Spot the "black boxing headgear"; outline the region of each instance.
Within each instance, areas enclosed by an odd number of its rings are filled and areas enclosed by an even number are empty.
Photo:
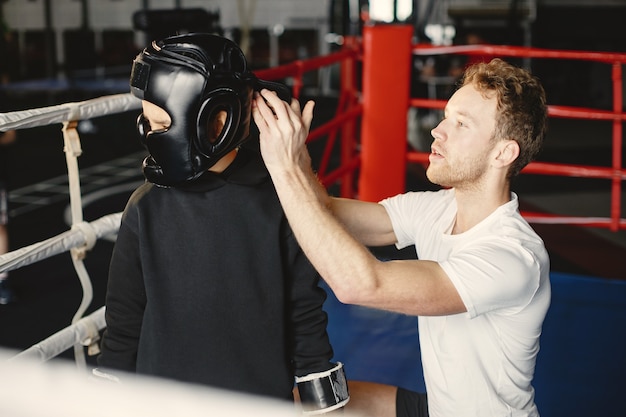
[[[275,90],[283,100],[290,102],[291,96],[288,88],[282,84],[259,80],[248,68],[244,54],[234,42],[216,35],[200,33],[194,33],[168,37],[145,48],[133,61],[130,83],[132,95],[165,109],[171,119],[171,125],[163,131],[151,131],[148,122],[140,114],[137,125],[140,138],[150,155],[143,161],[143,171],[147,180],[156,184],[168,186],[194,180],[225,155],[242,144],[249,136],[253,90],[264,88]],[[208,123],[221,111],[225,111],[227,115],[224,126],[217,138],[210,138],[208,130]]]

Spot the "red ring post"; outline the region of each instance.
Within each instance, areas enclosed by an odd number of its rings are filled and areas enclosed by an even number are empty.
[[[409,103],[413,28],[408,25],[375,25],[363,27],[363,106],[361,142],[361,166],[359,182],[359,199],[366,201],[376,201],[405,191],[407,132],[407,114]]]

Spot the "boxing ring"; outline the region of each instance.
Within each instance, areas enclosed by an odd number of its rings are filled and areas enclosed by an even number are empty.
[[[411,44],[411,27],[391,26],[366,27],[362,39],[347,38],[342,50],[331,54],[256,72],[259,78],[284,81],[291,86],[295,97],[303,97],[306,87],[304,75],[338,65],[340,84],[334,116],[312,128],[308,141],[312,147],[324,141],[316,168],[323,184],[328,187],[336,187],[337,195],[375,201],[406,190],[406,171],[409,164],[427,165],[428,153],[407,148],[407,114],[410,107],[441,110],[446,101],[431,98],[409,97],[411,78],[411,60],[413,56],[449,54],[494,56],[519,58],[588,60],[610,65],[613,98],[611,110],[549,105],[549,117],[601,120],[612,125],[612,163],[609,167],[543,162],[532,162],[522,174],[605,179],[611,183],[610,217],[580,217],[538,212],[522,212],[530,223],[570,224],[585,227],[604,228],[616,232],[626,229],[621,203],[626,170],[622,167],[623,125],[626,120],[624,111],[622,66],[626,63],[626,54],[546,50],[533,48],[498,46],[437,47]],[[90,222],[84,221],[78,159],[82,152],[77,126],[79,121],[140,109],[140,101],[129,94],[118,94],[79,102],[9,113],[0,114],[0,130],[19,129],[60,124],[62,128],[69,186],[71,225],[64,233],[0,256],[0,272],[11,271],[56,255],[69,252],[83,292],[83,297],[70,325],[47,338],[7,359],[7,363],[35,362],[45,363],[72,348],[78,371],[86,372],[85,350],[90,355],[96,354],[100,332],[104,329],[104,305],[85,317],[85,312],[92,301],[92,287],[84,260],[99,239],[114,238],[120,223],[121,213],[113,213]],[[422,390],[415,319],[340,304],[330,295],[328,305],[330,319],[329,330],[337,355],[346,365],[349,379],[372,379]],[[607,301],[614,308],[617,336],[606,341],[612,344],[609,352],[626,352],[622,325],[626,326],[626,285],[596,279],[602,286],[602,297],[592,302],[593,307]],[[556,405],[560,398],[571,398],[578,387],[568,386],[569,391],[559,391],[553,399],[542,397],[543,415],[558,415]],[[556,274],[553,285],[584,287],[589,279]],[[560,381],[564,369],[559,368],[552,374],[542,376],[538,370],[538,386],[549,391],[553,382]],[[573,300],[565,296],[553,311],[564,315],[564,320],[573,313],[565,306]],[[605,394],[600,401],[611,404],[619,396],[619,385]],[[607,371],[612,383],[626,367],[621,359],[615,368]],[[370,329],[373,321],[388,329],[384,335]],[[545,326],[562,336],[555,323],[548,318]],[[575,302],[580,304],[585,289],[576,293]],[[376,80],[394,78],[392,87]],[[571,410],[580,412],[585,409],[579,404]],[[370,351],[362,350],[362,344],[372,345]],[[410,359],[412,367],[398,361]],[[372,358],[380,362],[380,367],[372,363]],[[352,332],[348,336],[345,327],[350,327]],[[354,335],[361,341],[355,346]],[[604,416],[614,415],[605,409]]]
[[[71,229],[59,235],[0,256],[0,271],[9,271],[69,251],[83,291],[83,297],[69,327],[22,352],[16,358],[34,358],[43,362],[51,359],[73,346],[77,365],[84,368],[86,364],[83,346],[87,346],[93,350],[99,339],[99,332],[105,325],[103,307],[87,317],[82,317],[92,301],[92,288],[90,278],[83,261],[88,251],[96,244],[97,240],[116,234],[121,220],[121,213],[113,213],[92,222],[84,222],[83,217],[83,210],[78,163],[82,150],[77,127],[79,121],[140,108],[141,102],[129,94],[121,94],[91,100],[17,112],[5,113],[0,116],[0,124],[3,130],[13,130],[53,124],[62,124],[68,178],[70,202]]]

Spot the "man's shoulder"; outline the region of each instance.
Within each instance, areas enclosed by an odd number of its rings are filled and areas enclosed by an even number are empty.
[[[454,191],[451,189],[440,189],[442,190],[430,191],[410,191],[382,200],[380,203],[387,207],[393,206],[406,208],[410,211],[419,210],[417,211],[428,210],[440,210],[453,204],[456,205],[454,195]]]

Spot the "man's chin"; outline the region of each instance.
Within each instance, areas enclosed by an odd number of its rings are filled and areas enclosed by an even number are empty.
[[[439,176],[434,172],[429,167],[426,172],[426,176],[429,181],[434,184],[443,187],[447,187],[447,185],[443,185],[447,182],[444,179]]]

